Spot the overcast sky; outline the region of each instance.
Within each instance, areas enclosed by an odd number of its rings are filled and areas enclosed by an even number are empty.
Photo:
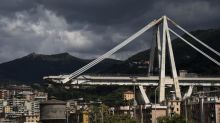
[[[188,30],[215,28],[220,28],[220,0],[0,0],[0,63],[12,60],[29,54],[33,52],[40,54],[54,54],[67,52],[74,56],[82,58],[94,58],[106,52],[151,21],[160,17],[165,14],[175,21],[180,25]],[[153,38],[150,31],[125,48],[123,48],[120,52],[113,56],[113,58],[119,58],[123,59],[141,50],[148,49]]]

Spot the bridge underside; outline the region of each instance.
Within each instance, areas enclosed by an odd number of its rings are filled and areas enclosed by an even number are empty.
[[[98,85],[109,85],[128,86],[134,86],[134,85],[139,87],[140,91],[138,100],[145,103],[142,104],[147,104],[151,103],[143,87],[152,87],[156,86],[159,87],[160,76],[136,76],[134,80],[133,78],[135,77],[129,76],[95,76],[87,75],[83,75],[76,78],[77,79],[72,79],[70,83],[68,84],[73,85],[91,85],[89,86]],[[196,86],[201,87],[211,87],[215,86],[216,87],[220,87],[220,78],[216,78],[212,77],[213,78],[207,77],[178,77],[179,82],[179,86],[184,87],[188,87],[188,92],[186,92],[183,98],[189,97],[192,93],[192,87]],[[58,76],[52,76],[44,77],[44,80],[50,81],[54,83],[55,82],[59,84],[61,84],[63,79],[65,79],[66,75],[62,75]],[[174,80],[174,79],[166,75],[164,85],[167,86],[173,86]]]
[[[86,75],[82,75],[77,78],[72,80],[71,83],[73,85],[118,85],[129,86],[133,85],[152,86],[158,86],[159,84],[159,76],[150,76],[146,77],[142,76],[137,76],[135,81],[134,82],[131,76],[96,76]],[[220,86],[220,78],[210,77],[178,77],[179,81],[179,85],[182,86]],[[65,74],[64,76],[50,76],[43,78],[46,80],[47,80],[59,83],[65,78]],[[167,76],[166,78],[165,76],[165,85],[173,85],[173,80],[172,78]]]

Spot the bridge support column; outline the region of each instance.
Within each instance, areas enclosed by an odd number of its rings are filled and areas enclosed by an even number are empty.
[[[159,25],[157,25],[156,30],[156,31],[153,37],[155,37],[156,40],[153,39],[151,48],[150,53],[150,57],[148,71],[148,76],[149,76],[153,73],[154,67],[154,62],[156,55],[155,57],[155,53],[156,49],[157,51],[158,56],[157,54],[158,62],[158,69],[160,69],[161,55],[161,45],[160,36],[160,32]]]
[[[161,45],[160,34],[160,30],[158,25],[157,27],[157,34],[156,35],[157,47],[158,61],[158,69],[160,69],[161,59]]]
[[[176,95],[177,98],[180,99],[182,98],[179,84],[178,78],[174,78],[173,82],[174,82],[175,91]]]
[[[174,57],[172,46],[169,30],[167,21],[167,17],[165,16],[163,16],[163,32],[162,49],[161,54],[162,54],[161,58],[160,71],[160,97],[159,101],[161,102],[165,100],[165,73],[166,51],[166,43],[167,41],[168,53],[171,66],[171,70],[172,74],[173,82],[175,89],[176,97],[180,99],[182,98],[181,95],[179,84],[179,82],[177,74],[175,62]]]
[[[139,86],[139,89],[141,93],[141,95],[143,99],[145,104],[149,104],[150,102],[144,89],[143,86]]]
[[[154,63],[154,57],[156,45],[156,43],[153,38],[151,49],[150,52],[150,57],[148,71],[148,76],[149,76],[153,73]]]
[[[166,19],[164,15],[163,20],[163,32],[162,43],[161,56],[160,71],[160,78],[159,83],[160,81],[159,86],[160,86],[159,89],[159,102],[161,102],[165,100],[165,66],[166,58],[165,60],[166,54],[166,34],[165,36],[166,32],[166,28],[165,23],[166,23],[165,19]]]
[[[165,99],[165,78],[161,78],[160,80],[160,84],[159,87],[160,85],[159,92],[159,102],[163,102]]]
[[[166,32],[168,47],[170,61],[172,73],[173,80],[174,84],[173,82],[175,89],[176,97],[180,99],[182,98],[181,95],[179,83],[178,77],[177,73],[176,68],[174,57],[172,46],[170,35],[167,21],[167,19],[165,16],[166,26]]]
[[[193,91],[193,85],[190,85],[187,91],[184,95],[183,100],[190,97]]]

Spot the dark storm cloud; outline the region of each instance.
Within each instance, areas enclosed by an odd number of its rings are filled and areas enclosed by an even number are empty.
[[[132,27],[132,25],[142,25],[148,19],[153,19],[161,16],[165,14],[174,17],[174,19],[181,20],[187,19],[187,21],[192,21],[199,20],[195,17],[202,16],[200,21],[206,21],[210,17],[209,19],[215,19],[216,16],[213,16],[213,14],[218,14],[219,6],[219,0],[213,0],[212,1],[206,0],[186,0],[182,1],[170,0],[137,0],[139,1],[131,0],[119,0],[121,1],[113,0],[79,0],[81,1],[73,0],[68,0],[64,1],[56,0],[46,0],[37,3],[44,5],[47,9],[48,8],[65,17],[70,23],[73,21],[80,21],[86,23],[91,23],[99,25],[103,24],[104,25],[117,25],[130,23]],[[137,23],[141,21],[143,23]],[[128,26],[127,24],[123,26]]]
[[[60,1],[58,0],[48,0],[40,3],[44,5],[60,14],[65,16],[70,22],[75,18],[73,17],[77,17],[78,20],[83,20],[81,21],[88,22],[98,24],[115,24],[122,23],[134,18],[135,17],[140,16],[145,12],[146,8],[151,8],[149,3],[152,1],[141,0],[137,1],[131,0],[122,0],[118,1],[106,0],[95,0],[97,1],[91,0],[73,1],[69,1],[60,3]]]
[[[220,10],[220,4],[219,0],[186,0],[182,1],[172,0],[121,0],[2,0],[0,6],[0,62],[6,61],[26,55],[32,52],[47,54],[51,54],[64,52],[68,52],[76,56],[83,58],[91,58],[96,57],[109,50],[135,32],[154,19],[158,18],[165,14],[178,23],[189,30],[212,28],[216,28],[220,26],[219,22],[220,18],[219,12]],[[122,49],[119,54],[112,56],[115,58],[124,58],[138,51],[149,48],[152,40],[152,31],[149,31],[146,35],[139,38],[133,43],[127,47]]]

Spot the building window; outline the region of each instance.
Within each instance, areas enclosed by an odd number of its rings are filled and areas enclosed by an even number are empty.
[[[178,107],[177,110],[178,111],[179,111]]]

